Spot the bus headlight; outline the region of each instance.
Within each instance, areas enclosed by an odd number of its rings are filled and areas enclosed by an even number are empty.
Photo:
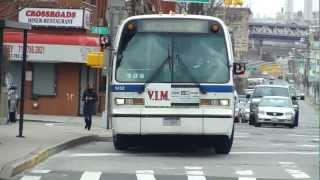
[[[225,99],[221,99],[223,100],[220,100],[220,105],[223,106],[229,106],[229,100]]]
[[[125,103],[125,99],[116,98],[115,100],[115,104],[118,105],[124,105]]]
[[[221,106],[228,106],[230,105],[230,101],[227,99],[201,99],[200,101],[200,105],[206,105]]]
[[[115,104],[118,105],[144,105],[144,99],[142,98],[116,98],[115,100]]]

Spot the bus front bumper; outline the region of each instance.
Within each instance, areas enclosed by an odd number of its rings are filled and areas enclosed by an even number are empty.
[[[216,135],[224,135],[231,136],[234,122],[232,112],[233,111],[225,109],[221,110],[203,109],[187,109],[183,112],[178,113],[174,112],[166,111],[166,113],[161,112],[162,110],[157,109],[155,110],[150,110],[131,113],[127,111],[126,113],[113,112],[112,119],[112,127],[115,134],[147,135]]]

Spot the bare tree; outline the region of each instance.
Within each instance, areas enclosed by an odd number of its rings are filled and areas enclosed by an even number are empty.
[[[188,13],[191,14],[212,15],[210,16],[215,15],[215,11],[224,4],[224,0],[209,0],[209,2],[208,4],[196,3],[190,3],[188,7]]]
[[[214,16],[217,9],[218,9],[224,4],[224,0],[211,0],[208,7],[207,14],[207,15]]]

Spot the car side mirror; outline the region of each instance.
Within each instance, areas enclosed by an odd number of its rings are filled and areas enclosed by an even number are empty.
[[[246,97],[248,99],[252,96],[249,94],[247,94]]]
[[[297,99],[297,97],[296,96],[292,96],[291,100],[292,99],[294,101],[298,100]]]
[[[236,75],[241,75],[245,73],[245,63],[236,62],[234,63],[233,64],[233,73]]]
[[[305,98],[305,96],[303,94],[299,96],[300,101],[301,100],[304,100]]]

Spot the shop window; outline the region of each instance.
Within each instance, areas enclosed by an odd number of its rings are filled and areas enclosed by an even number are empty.
[[[33,65],[33,76],[32,91],[33,95],[42,96],[55,96],[56,94],[56,79],[55,64],[41,63],[36,63],[34,64]]]

